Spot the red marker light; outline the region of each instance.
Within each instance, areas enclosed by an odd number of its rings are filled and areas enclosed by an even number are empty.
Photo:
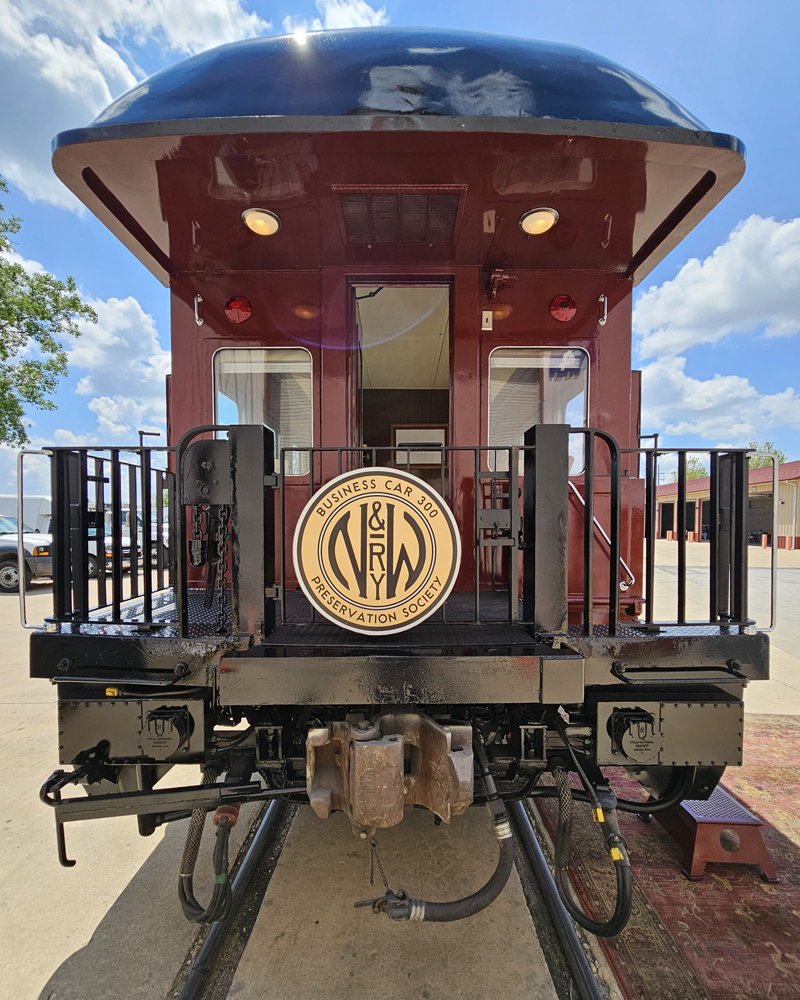
[[[567,322],[573,319],[576,313],[577,309],[576,303],[572,297],[567,295],[557,295],[552,300],[549,307],[550,314],[556,320],[560,322]]]
[[[249,319],[252,314],[252,308],[250,302],[244,297],[238,296],[230,299],[225,306],[225,315],[230,322],[237,324],[242,323]]]

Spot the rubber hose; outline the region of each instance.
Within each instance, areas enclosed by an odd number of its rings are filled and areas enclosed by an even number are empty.
[[[674,768],[682,772],[673,788],[660,798],[642,801],[635,801],[623,799],[617,799],[617,807],[619,811],[640,814],[650,814],[665,810],[676,805],[685,799],[691,790],[694,779],[695,767]],[[524,797],[533,798],[558,798],[558,790],[551,786],[538,786],[525,793]],[[591,803],[589,796],[582,790],[572,787],[571,796],[574,801]]]
[[[214,853],[215,882],[211,899],[207,908],[203,908],[194,896],[193,887],[193,878],[206,817],[206,811],[198,809],[192,813],[180,870],[178,895],[183,912],[187,919],[196,923],[211,923],[223,919],[230,903],[231,893],[228,869],[228,846],[232,823],[226,819],[218,817]],[[254,768],[253,759],[247,754],[238,754],[232,761],[225,781],[227,785],[249,780]],[[218,772],[217,763],[211,762],[203,768],[203,784],[213,784]]]
[[[632,906],[632,876],[626,852],[618,850],[619,858],[614,860],[617,887],[614,913],[607,921],[595,921],[573,902],[569,889],[568,869],[571,837],[573,793],[568,771],[557,767],[555,773],[559,803],[559,814],[555,847],[555,883],[564,907],[576,923],[592,934],[601,937],[610,937],[619,934],[629,922]],[[615,810],[608,810],[608,815],[602,825],[612,827],[612,838],[624,845],[617,828]]]
[[[513,837],[504,807],[490,772],[485,750],[481,736],[476,729],[473,739],[473,747],[490,810],[493,816],[493,826],[500,845],[500,854],[495,871],[485,885],[468,897],[448,902],[430,902],[399,897],[387,902],[385,912],[394,920],[414,920],[432,922],[450,922],[472,916],[489,906],[499,895],[507,883],[513,866]]]

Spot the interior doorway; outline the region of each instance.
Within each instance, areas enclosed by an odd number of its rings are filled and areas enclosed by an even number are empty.
[[[450,339],[451,317],[449,284],[400,286],[355,286],[353,290],[358,356],[358,414],[359,446],[378,449],[375,458],[378,465],[410,467],[410,471],[437,489],[447,488],[447,462],[442,476],[442,452],[430,445],[450,443]],[[408,444],[410,449],[395,453],[385,450]]]

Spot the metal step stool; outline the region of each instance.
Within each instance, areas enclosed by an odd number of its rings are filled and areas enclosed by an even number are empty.
[[[774,866],[763,840],[761,830],[763,823],[737,801],[722,786],[718,786],[707,801],[686,800],[677,806],[652,814],[684,851],[683,870],[689,879],[698,880],[704,877],[706,863],[711,862],[760,865],[763,879],[769,882],[778,882]]]

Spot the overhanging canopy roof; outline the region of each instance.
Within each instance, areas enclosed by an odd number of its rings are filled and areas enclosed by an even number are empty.
[[[310,33],[302,45],[293,36],[248,40],[218,47],[159,72],[120,98],[87,127],[62,133],[54,141],[54,168],[63,181],[165,283],[178,273],[213,268],[314,267],[348,257],[334,190],[346,185],[456,187],[464,191],[458,236],[449,248],[436,248],[438,259],[483,262],[481,247],[468,237],[471,211],[491,206],[509,217],[535,202],[556,206],[562,217],[547,251],[520,243],[514,225],[499,233],[493,249],[519,266],[589,268],[623,272],[638,282],[735,185],[744,170],[744,149],[736,138],[707,131],[699,120],[647,81],[603,58],[574,47],[478,33],[425,28],[372,29]],[[239,237],[241,210],[255,204],[276,207],[284,221],[280,243],[247,245]]]

